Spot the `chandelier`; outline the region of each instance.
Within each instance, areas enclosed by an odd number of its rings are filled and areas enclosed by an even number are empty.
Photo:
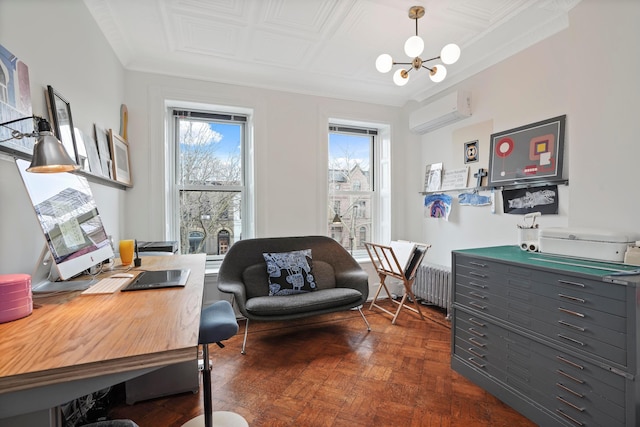
[[[437,64],[430,67],[423,64],[440,59],[443,63],[448,65],[456,62],[460,56],[460,48],[455,44],[451,43],[443,47],[439,56],[424,60],[420,58],[424,48],[424,41],[418,35],[418,20],[425,15],[425,9],[421,6],[414,6],[409,9],[408,17],[415,20],[416,32],[415,36],[409,37],[405,43],[404,48],[406,55],[414,59],[410,62],[394,62],[392,58],[389,54],[381,54],[376,61],[376,69],[382,73],[386,73],[390,71],[394,65],[411,65],[406,69],[399,69],[394,73],[393,78],[394,83],[399,86],[404,86],[409,80],[409,72],[413,69],[418,70],[422,67],[430,71],[430,79],[435,82],[441,82],[446,76],[447,72],[445,66],[441,64]]]

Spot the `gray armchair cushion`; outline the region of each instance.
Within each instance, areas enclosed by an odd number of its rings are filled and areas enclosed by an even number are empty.
[[[257,297],[247,300],[246,305],[247,311],[258,316],[281,316],[312,312],[320,310],[326,310],[334,307],[343,306],[359,301],[362,295],[359,291],[348,288],[334,288],[332,289],[326,289],[321,292],[312,292],[300,294],[296,294],[296,298],[289,298],[292,296],[277,296]]]

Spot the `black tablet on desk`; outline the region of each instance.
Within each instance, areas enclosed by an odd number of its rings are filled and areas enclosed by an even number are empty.
[[[176,253],[178,250],[178,246],[177,241],[157,241],[153,242],[138,242],[138,252],[163,252]]]
[[[138,275],[134,281],[122,289],[122,291],[127,291],[144,290],[165,288],[174,287],[185,287],[191,269],[174,269],[171,270],[145,271]]]

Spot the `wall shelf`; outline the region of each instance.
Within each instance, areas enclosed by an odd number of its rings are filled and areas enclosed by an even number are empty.
[[[84,170],[81,170],[74,172],[88,179],[89,181],[109,186],[119,189],[124,190],[131,187],[115,180],[101,176],[96,175]]]
[[[74,172],[73,172],[85,177],[88,181],[105,185],[110,186],[117,189],[126,190],[129,186],[115,180],[101,176],[95,175],[88,171],[79,170]],[[0,145],[0,154],[7,156],[7,158],[19,158],[30,162],[32,159],[32,155],[30,154],[19,151],[6,146]]]
[[[423,195],[455,192],[459,193],[472,191],[509,190],[514,189],[533,188],[551,185],[569,185],[569,179],[556,179],[558,180],[553,180],[530,182],[516,183],[503,186],[495,187],[488,186],[472,187],[431,192],[420,192],[419,194]]]

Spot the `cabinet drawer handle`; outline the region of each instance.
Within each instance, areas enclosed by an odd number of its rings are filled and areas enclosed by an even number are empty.
[[[583,396],[582,394],[572,390],[568,387],[564,385],[561,383],[556,383],[556,386],[578,397],[583,398],[584,398],[584,394]]]
[[[477,287],[482,289],[486,289],[486,285],[481,284],[473,282],[474,281],[470,281],[469,284],[472,286]]]
[[[581,346],[585,346],[586,344],[577,340],[566,336],[561,334],[557,334],[558,337],[569,341],[579,345]]]
[[[585,316],[584,314],[570,310],[560,307],[559,306],[558,310],[567,314],[573,315],[579,317],[584,318]]]
[[[585,303],[585,299],[580,298],[567,295],[563,294],[558,294],[559,297],[573,301],[583,303],[583,304]]]
[[[471,327],[467,329],[470,330],[468,331],[475,335],[479,337],[483,337],[487,336],[483,333],[477,331],[473,328]]]
[[[581,426],[585,425],[572,417],[568,415],[559,409],[556,409],[556,412],[559,414],[563,416],[570,421],[576,424],[577,425]]]
[[[557,359],[573,367],[577,368],[581,370],[584,370],[584,367],[563,357],[561,356],[556,356]]]
[[[486,325],[486,324],[479,321],[474,318],[469,318],[468,320],[472,323],[476,325],[477,326],[481,327],[485,327]]]
[[[556,396],[556,399],[568,406],[572,407],[572,408],[581,412],[584,412],[585,409],[577,406],[559,396]]]
[[[477,352],[473,347],[469,347],[468,350],[471,353],[480,358],[484,358],[485,356]]]
[[[484,268],[487,267],[487,264],[471,261],[470,260],[469,264],[480,267]]]
[[[581,287],[581,288],[585,288],[585,285],[581,283],[577,282],[573,282],[564,280],[558,280],[559,283],[564,284]]]
[[[475,271],[470,271],[469,274],[471,276],[473,276],[481,278],[486,278],[487,276],[483,274],[474,272]]]
[[[473,338],[475,337],[470,337],[468,340],[468,341],[477,346],[484,348],[486,347],[486,344],[479,342],[478,341]]]
[[[569,323],[562,320],[559,320],[558,323],[565,326],[575,329],[579,331],[584,332],[586,331],[586,328],[577,326]]]
[[[482,299],[486,299],[486,297],[487,296],[478,294],[475,292],[471,291],[468,293],[472,296]]]
[[[484,368],[485,366],[485,364],[482,364],[478,362],[472,357],[468,358],[468,359],[471,363],[480,368]]]
[[[470,301],[469,304],[470,305],[474,307],[479,309],[484,310],[486,309],[486,306],[481,305],[474,302],[475,301]]]
[[[580,384],[584,384],[584,381],[577,378],[565,372],[560,369],[556,370],[557,373],[567,378]],[[580,367],[581,369],[583,368],[581,367]]]

